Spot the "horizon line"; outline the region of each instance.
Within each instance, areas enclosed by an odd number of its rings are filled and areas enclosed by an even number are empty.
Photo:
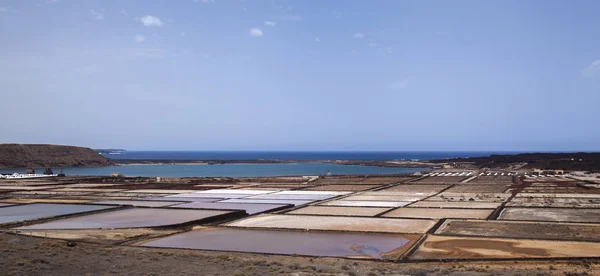
[[[476,152],[487,153],[575,153],[580,152],[589,153],[600,152],[600,150],[207,150],[203,149],[199,150],[185,149],[135,149],[113,148],[91,148],[95,150],[122,150],[136,152],[145,152],[143,151],[152,152],[218,152],[292,152],[296,153],[301,152],[310,152],[314,153],[323,152],[361,152],[384,153],[408,153],[412,152],[417,153],[438,153],[442,152],[453,153]]]

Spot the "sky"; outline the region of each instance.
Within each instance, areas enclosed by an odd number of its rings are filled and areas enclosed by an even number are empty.
[[[365,1],[345,0],[319,1],[181,0],[177,1],[61,0],[0,0],[0,143],[46,143],[135,150],[255,150],[478,151],[599,151],[600,143],[600,1],[517,0],[495,1]]]

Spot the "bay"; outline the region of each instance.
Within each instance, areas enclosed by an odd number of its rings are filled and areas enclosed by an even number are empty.
[[[410,174],[424,170],[423,168],[402,168],[369,166],[349,165],[342,165],[327,163],[314,163],[292,163],[270,164],[217,164],[213,165],[199,164],[159,164],[127,165],[103,167],[83,168],[65,168],[61,171],[67,175],[107,176],[113,173],[119,173],[129,177],[139,176],[148,177],[153,177],[157,176],[166,177],[250,177],[273,176],[312,175],[325,175],[329,172],[336,175],[377,174]],[[25,173],[25,169],[0,169],[0,173]],[[54,169],[54,173],[59,173],[61,169]],[[43,172],[43,169],[36,169],[36,172]]]

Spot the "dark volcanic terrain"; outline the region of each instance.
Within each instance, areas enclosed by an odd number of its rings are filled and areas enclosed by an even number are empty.
[[[507,167],[512,164],[521,163],[527,163],[524,168],[552,170],[559,169],[567,170],[600,171],[600,153],[596,152],[580,152],[578,153],[526,153],[506,155],[493,155],[485,157],[461,158],[435,160],[429,161],[433,163],[449,163],[453,162],[460,163],[469,163],[479,168],[487,167],[490,168],[498,168]]]
[[[112,164],[109,160],[96,152],[90,148],[70,146],[39,144],[0,144],[0,168],[46,167],[89,167],[106,166]]]

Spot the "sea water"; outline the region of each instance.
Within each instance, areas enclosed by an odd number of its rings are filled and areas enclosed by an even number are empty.
[[[63,168],[62,172],[68,175],[88,175],[107,176],[113,173],[120,173],[126,176],[134,176],[153,177],[157,176],[168,177],[250,177],[304,175],[324,175],[330,173],[335,175],[392,174],[410,174],[424,170],[427,168],[406,168],[348,165],[341,165],[329,163],[306,162],[298,163],[250,164],[217,164],[213,165],[199,164],[159,164],[127,165],[91,168]],[[137,160],[163,160],[167,161],[202,160],[344,160],[424,160],[449,158],[486,156],[496,153],[500,154],[505,152],[265,152],[201,151],[130,151],[120,154],[107,154],[103,155],[118,163],[120,159]],[[25,169],[0,169],[0,173],[25,173]],[[61,172],[60,168],[53,168],[55,173]],[[35,171],[44,171],[39,168]]]
[[[426,160],[465,157],[489,156],[491,154],[508,154],[513,152],[439,152],[421,152],[417,151],[411,152],[383,151],[127,151],[119,154],[105,154],[105,156],[111,159],[152,160],[367,160],[371,161],[392,160]]]
[[[423,168],[401,168],[368,166],[348,165],[340,165],[328,163],[282,163],[280,164],[219,164],[213,165],[195,164],[128,165],[88,168],[65,168],[61,171],[67,175],[86,175],[107,176],[114,172],[132,177],[134,176],[153,177],[157,176],[168,177],[248,177],[275,176],[306,175],[324,175],[328,173],[335,174],[410,174],[424,170]],[[26,169],[1,169],[0,173],[11,173],[15,172],[24,173]],[[53,169],[57,174],[61,169]]]

